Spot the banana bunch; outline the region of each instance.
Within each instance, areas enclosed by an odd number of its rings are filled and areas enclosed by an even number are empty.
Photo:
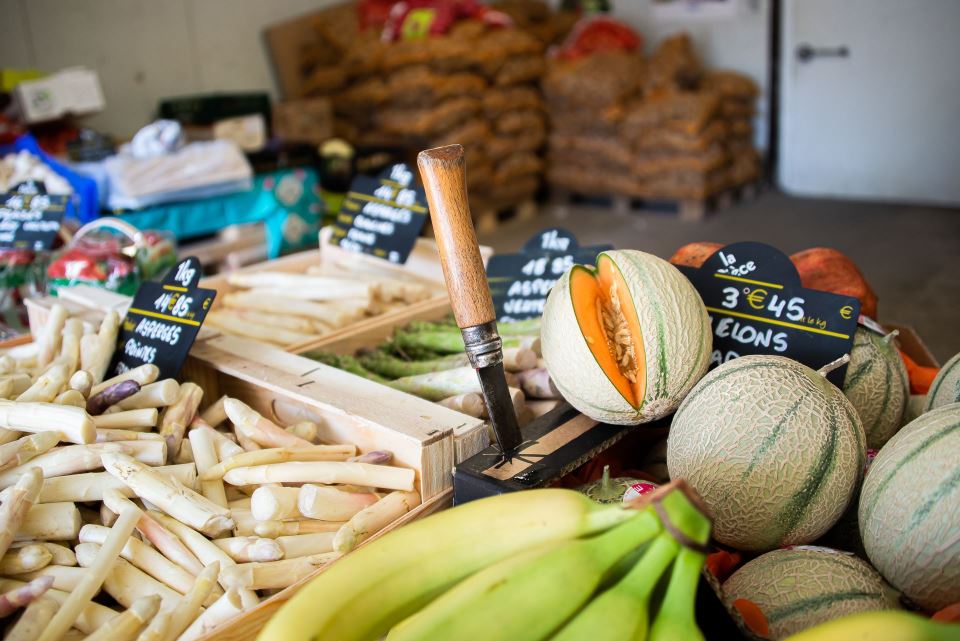
[[[693,491],[679,481],[642,498],[629,509],[616,505],[601,505],[572,490],[546,489],[507,494],[472,502],[407,525],[357,550],[332,565],[287,602],[262,629],[257,641],[376,641],[386,635],[387,641],[537,641],[551,639],[558,641],[696,641],[703,638],[694,620],[694,601],[710,531],[710,521],[698,507]]]
[[[933,621],[922,616],[901,610],[885,610],[859,613],[826,622],[788,637],[785,641],[853,641],[858,640],[881,641],[960,641],[960,624],[950,624]]]

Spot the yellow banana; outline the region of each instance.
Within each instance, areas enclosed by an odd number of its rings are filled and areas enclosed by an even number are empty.
[[[647,637],[649,618],[648,612],[650,597],[663,574],[677,555],[680,545],[668,529],[661,533],[643,553],[638,562],[615,584],[594,599],[565,627],[551,641],[644,641]],[[663,510],[676,530],[691,538],[703,526],[709,527],[709,520],[689,500],[683,492],[670,492],[661,501]]]
[[[487,566],[522,552],[551,542],[568,540],[604,531],[635,516],[636,512],[616,506],[601,506],[573,490],[541,489],[507,494],[471,502],[412,523],[358,549],[332,565],[302,589],[270,619],[258,636],[258,641],[373,641],[462,579]]]
[[[935,622],[921,616],[901,610],[884,610],[854,614],[818,625],[788,637],[785,641],[960,641],[960,624],[950,624]]]
[[[396,626],[387,636],[388,641],[539,641],[546,638],[588,601],[610,569],[625,556],[654,537],[662,528],[654,510],[648,508],[616,528],[592,538],[572,541],[547,549],[537,550],[493,565],[464,580],[417,613]]]

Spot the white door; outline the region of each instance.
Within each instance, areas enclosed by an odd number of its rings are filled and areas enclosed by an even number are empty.
[[[780,90],[779,179],[782,189],[798,195],[949,204],[960,202],[960,0],[785,0],[783,5]]]

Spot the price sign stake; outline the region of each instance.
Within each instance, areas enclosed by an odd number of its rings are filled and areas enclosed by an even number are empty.
[[[427,219],[426,197],[422,188],[413,185],[413,173],[407,165],[400,163],[387,168],[378,178],[360,175],[355,178],[335,220],[331,242],[347,250],[370,254],[397,264],[405,263]]]
[[[143,364],[153,364],[159,366],[161,379],[176,377],[193,344],[216,295],[216,290],[196,287],[203,272],[197,258],[191,256],[181,261],[168,272],[162,282],[145,282],[141,284],[122,324],[114,359],[110,369],[111,375],[116,375]]]
[[[718,250],[699,268],[679,267],[699,292],[710,315],[713,332],[712,366],[749,354],[770,354],[788,357],[817,369],[849,352],[852,348],[860,306],[858,298],[803,288],[796,268],[787,256],[775,248],[759,242],[737,242]],[[846,369],[846,365],[827,375],[834,384],[842,387]]]
[[[551,228],[536,234],[527,241],[519,254],[495,254],[488,260],[487,274],[498,322],[507,322],[539,317],[542,313],[545,302],[550,290],[563,273],[574,264],[594,264],[599,253],[612,248],[611,245],[580,247],[575,237],[567,230],[560,228]]]

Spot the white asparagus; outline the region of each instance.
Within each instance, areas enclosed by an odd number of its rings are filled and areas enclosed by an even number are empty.
[[[86,637],[83,641],[134,641],[143,627],[156,615],[161,603],[161,598],[157,595],[148,595],[139,598],[133,602],[129,608],[113,619],[105,626]]]
[[[37,362],[40,367],[44,367],[52,362],[60,349],[62,333],[68,317],[66,309],[60,304],[56,303],[51,308],[41,334],[38,338]]]
[[[278,313],[286,313],[318,320],[335,328],[340,328],[362,317],[369,307],[369,301],[362,301],[358,304],[342,305],[336,305],[326,302],[316,302],[296,299],[277,295],[272,291],[251,290],[247,292],[230,294],[223,297],[223,302],[226,307],[248,309]]]
[[[5,641],[35,641],[39,636],[49,620],[59,607],[57,601],[44,595],[27,606],[23,613],[15,625],[9,629],[5,637]]]
[[[38,501],[40,503],[102,501],[104,490],[111,489],[119,491],[125,496],[134,497],[135,493],[122,481],[105,472],[88,472],[45,479]],[[151,468],[157,473],[175,478],[187,487],[197,488],[196,468],[191,464],[184,464]]]
[[[147,466],[126,455],[111,453],[104,453],[101,458],[107,471],[128,485],[141,498],[151,502],[165,512],[210,536],[215,537],[233,528],[234,524],[229,510],[210,501],[172,478],[157,473]]]
[[[206,321],[207,325],[223,330],[224,332],[262,341],[281,346],[290,345],[306,342],[314,338],[314,335],[260,324],[248,319],[240,319],[228,312],[222,311],[213,311],[207,314]]]
[[[164,641],[177,639],[197,617],[201,610],[202,605],[217,586],[217,580],[221,567],[219,561],[213,560],[197,576],[195,581],[189,592],[184,596],[170,612],[170,616]]]
[[[67,365],[69,370],[72,374],[78,371],[85,371],[79,370],[80,364],[80,345],[84,330],[82,320],[75,318],[71,318],[66,321],[62,334],[62,336],[59,360]]]
[[[554,400],[528,400],[526,405],[529,410],[531,410],[533,418],[537,418],[555,409],[561,402],[558,398]]]
[[[205,423],[214,428],[228,419],[225,410],[224,412],[223,404],[227,396],[222,396],[201,412],[200,417]]]
[[[253,536],[239,536],[216,539],[212,542],[238,563],[275,561],[284,558],[284,552],[277,540],[268,538]]]
[[[75,539],[82,524],[80,513],[73,502],[49,503],[37,504],[32,506],[16,533],[16,540],[69,541]]]
[[[478,419],[484,414],[486,410],[483,398],[480,394],[470,392],[453,396],[437,401],[440,405]]]
[[[249,452],[257,451],[261,449],[261,446],[249,438],[242,432],[239,430],[235,430],[234,434],[235,434],[237,441],[244,451]]]
[[[227,504],[231,509],[242,508],[246,509],[250,509],[251,501],[251,497],[253,493],[256,489],[256,486],[249,486],[252,488],[249,496],[244,496],[240,498],[231,501]],[[230,485],[230,489],[238,489],[231,486]]]
[[[176,454],[173,458],[173,462],[177,464],[194,463],[194,457],[191,444],[189,440],[182,440]]]
[[[233,398],[226,398],[224,402],[224,409],[228,417],[234,424],[237,430],[258,444],[264,447],[311,447],[312,443],[289,433],[242,402]]]
[[[236,525],[235,532],[236,536],[258,536],[268,538],[276,538],[282,536],[288,536],[311,533],[336,531],[344,522],[330,522],[311,519],[291,520],[282,521],[278,520],[266,520],[262,521],[255,519],[249,509],[239,508],[233,508],[232,512]]]
[[[311,443],[317,443],[319,439],[319,432],[320,428],[318,424],[312,421],[305,420],[286,427],[285,430]]]
[[[45,547],[37,542],[20,547],[11,548],[0,559],[0,574],[7,575],[21,574],[42,569],[51,563],[54,555]]]
[[[208,608],[194,620],[184,632],[178,637],[177,641],[193,641],[205,635],[213,630],[219,625],[244,611],[244,607],[238,590],[228,590],[224,595],[220,597],[214,605]]]
[[[71,377],[68,383],[68,387],[79,392],[85,397],[89,397],[93,386],[93,377],[87,370],[77,370]]]
[[[203,566],[194,554],[177,535],[153,517],[152,513],[148,512],[143,514],[137,524],[137,528],[144,540],[149,542],[168,559],[195,576],[203,570]],[[106,491],[103,496],[104,505],[118,512],[123,510],[131,502],[129,498],[122,496],[116,492]]]
[[[144,628],[136,638],[136,641],[164,641],[166,637],[169,626],[172,611],[158,612],[150,621],[148,625]]]
[[[48,565],[35,571],[21,573],[14,578],[26,580],[33,580],[43,577],[50,577],[53,581],[52,587],[66,592],[70,592],[77,588],[88,572],[82,567],[70,566]]]
[[[537,359],[537,354],[533,350],[526,347],[503,348],[503,365],[506,371],[513,372],[519,372],[529,370],[536,367]]]
[[[112,510],[104,503],[100,505],[100,520],[103,526],[110,527],[113,525],[118,517],[118,513]],[[84,524],[87,524],[86,520]]]
[[[318,569],[324,566],[341,555],[335,551],[326,553],[268,562],[255,562],[239,564],[225,569],[222,573],[228,583],[237,588],[244,588],[256,590],[263,589],[280,589],[288,587],[294,583],[311,575]]]
[[[134,566],[169,587],[182,594],[186,594],[191,588],[195,580],[194,576],[168,559],[155,549],[147,545],[135,537],[130,537],[121,551],[121,556]],[[92,524],[82,526],[78,539],[82,543],[91,543],[103,545],[109,533],[109,528]]]
[[[180,385],[177,401],[165,409],[161,417],[158,432],[166,439],[170,455],[177,453],[187,428],[195,416],[203,396],[203,390],[193,382],[186,382]]]
[[[89,372],[96,383],[102,381],[113,356],[116,344],[119,327],[119,317],[117,313],[111,310],[105,316],[96,335],[87,335],[82,338],[80,344],[80,368]]]
[[[0,375],[5,375],[10,373],[14,371],[17,367],[16,360],[8,354],[0,355]]]
[[[162,598],[161,609],[165,611],[172,609],[182,595],[134,566],[118,555],[112,562],[102,582],[102,589],[124,607],[130,607],[135,600],[143,596],[155,594]],[[104,546],[90,543],[80,543],[75,547],[78,560],[82,568],[92,569]]]
[[[118,410],[128,410],[163,407],[169,406],[176,402],[179,397],[179,390],[180,386],[174,379],[165,379],[144,386],[135,394],[123,399],[112,407]]]
[[[25,607],[35,600],[43,596],[44,593],[49,590],[52,584],[52,580],[48,576],[43,578],[32,580],[23,587],[0,593],[0,618],[6,617]]]
[[[212,428],[190,430],[189,439],[198,473],[202,474],[218,464]],[[227,500],[222,479],[202,480],[200,486],[200,493],[215,504],[227,507]]]
[[[203,563],[207,565],[211,564],[215,561],[219,562],[220,571],[235,564],[232,558],[208,539],[192,528],[176,519],[161,513],[150,511],[150,515],[179,537],[197,558]],[[240,595],[245,608],[251,608],[259,603],[259,599],[253,591],[243,590]],[[221,580],[221,584],[225,589],[229,588]]]
[[[311,484],[304,484],[298,494],[298,510],[304,517],[328,521],[347,521],[357,513],[378,501],[379,497],[375,494],[370,492],[362,493],[347,492],[334,487]]]
[[[16,534],[29,520],[29,514],[34,507],[43,483],[41,472],[34,468],[29,470],[17,481],[8,497],[0,506],[0,557],[6,554]]]
[[[147,386],[157,380],[160,372],[158,366],[151,364],[145,364],[129,370],[123,373],[106,380],[93,386],[88,396],[96,395],[111,386],[126,380],[135,380],[143,386]]]
[[[376,503],[359,512],[338,530],[334,538],[334,550],[343,553],[347,553],[377,532],[419,505],[421,501],[419,493],[398,491],[389,494]]]
[[[91,633],[104,625],[118,614],[115,610],[91,601],[79,614],[74,624],[76,628],[85,633]],[[57,589],[49,589],[44,595],[44,597],[53,599],[60,608],[71,594]],[[8,590],[26,585],[24,581],[0,578],[0,590]],[[45,627],[49,619],[43,622]]]
[[[159,416],[159,410],[155,408],[145,408],[141,409],[129,410],[98,415],[91,417],[95,425],[99,429],[131,429],[140,427],[147,428],[152,428],[156,426]]]
[[[58,641],[61,637],[74,623],[83,610],[102,587],[126,541],[132,533],[141,512],[133,506],[124,510],[113,527],[104,545],[100,548],[80,585],[70,593],[66,601],[53,617],[38,641]],[[77,549],[78,561],[81,552]]]
[[[236,468],[227,472],[224,476],[224,481],[233,485],[256,485],[275,482],[284,483],[352,484],[368,487],[410,491],[414,488],[415,473],[413,469],[360,463],[320,461],[318,462],[291,462]]]
[[[239,467],[248,467],[293,461],[345,461],[356,454],[356,447],[352,445],[309,445],[311,446],[284,448],[270,448],[236,454],[222,461],[215,466],[201,473],[200,480],[210,480],[223,477],[226,472]]]
[[[154,432],[143,432],[130,430],[116,429],[103,429],[97,428],[97,442],[134,441],[140,440],[159,441],[164,441],[163,437],[159,434]]]
[[[86,399],[80,391],[69,389],[56,396],[56,398],[52,401],[57,404],[85,408],[86,406]]]
[[[240,321],[253,323],[259,325],[277,328],[303,334],[315,334],[314,326],[309,319],[299,316],[233,308],[230,313],[231,316]]]
[[[194,429],[209,431],[209,436],[213,443],[218,461],[223,461],[237,455],[246,452],[243,448],[229,438],[223,433],[212,428],[206,424],[194,427]],[[197,424],[195,419],[194,424]]]
[[[59,434],[55,432],[40,432],[28,435],[6,444],[0,445],[0,470],[5,470],[25,463],[56,446],[59,441]]]
[[[5,487],[15,482],[28,468],[35,467],[41,469],[44,476],[48,478],[97,470],[102,467],[102,456],[109,454],[121,454],[128,455],[142,463],[153,466],[159,466],[165,464],[166,446],[164,441],[148,440],[116,441],[54,448],[34,458],[23,465],[0,472],[0,487]]]
[[[332,531],[288,536],[280,536],[273,540],[279,545],[284,558],[293,558],[331,552],[333,551],[333,543],[336,533]]]
[[[517,373],[518,383],[528,397],[532,399],[557,400],[562,398],[551,378],[546,368],[540,367]]]
[[[70,566],[77,566],[76,557],[72,550],[67,546],[49,542],[39,541],[16,541],[11,545],[11,549],[35,545],[43,546],[52,555],[51,564],[55,565]]]
[[[303,517],[298,508],[299,488],[291,487],[277,487],[263,486],[256,489],[251,497],[250,510],[256,520],[278,520],[299,519]]]
[[[83,408],[39,402],[25,402],[0,400],[0,427],[12,430],[31,432],[52,431],[60,434],[62,440],[74,443],[85,444],[94,442],[96,434],[93,421]]]
[[[285,290],[310,291],[317,300],[333,300],[345,298],[369,298],[373,293],[373,289],[370,284],[365,282],[335,277],[313,276],[293,273],[265,271],[263,272],[234,272],[228,276],[228,282],[235,287],[248,288],[268,288],[272,290]]]

